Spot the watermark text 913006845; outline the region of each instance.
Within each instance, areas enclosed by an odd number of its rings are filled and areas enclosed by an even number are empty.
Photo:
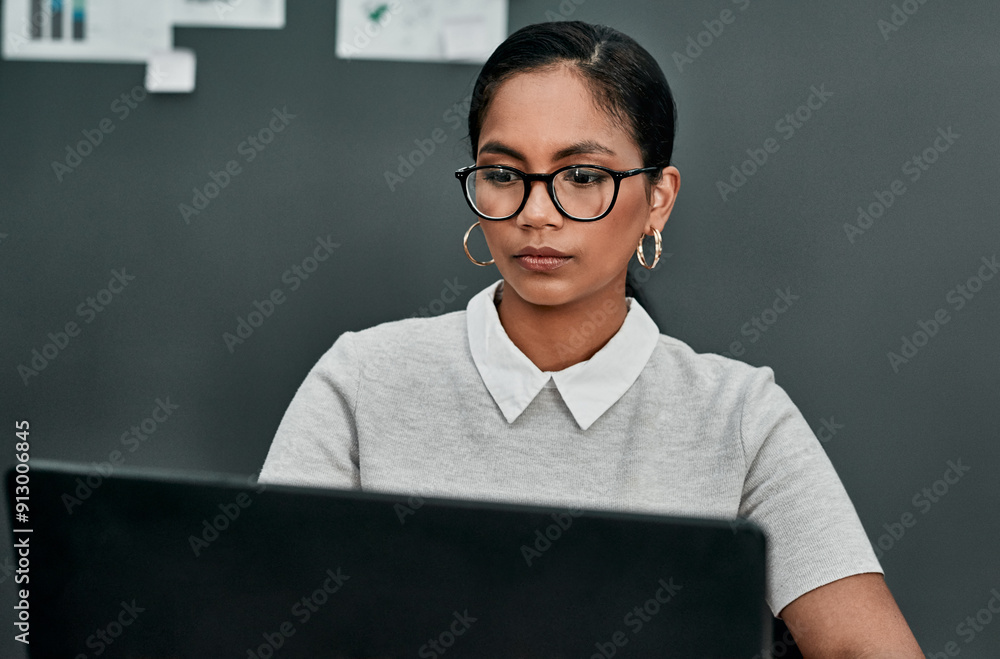
[[[15,421],[15,466],[10,501],[14,504],[12,530],[17,563],[15,574],[16,593],[15,616],[14,626],[18,632],[14,637],[19,642],[29,645],[30,621],[29,589],[25,586],[29,583],[30,561],[30,541],[32,530],[29,525],[29,487],[30,481],[29,468],[30,448],[29,439],[30,423],[26,420]]]

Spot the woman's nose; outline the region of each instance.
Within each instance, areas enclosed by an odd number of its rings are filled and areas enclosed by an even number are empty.
[[[518,224],[532,226],[541,226],[548,225],[561,226],[565,218],[559,211],[549,193],[549,189],[544,181],[531,181],[529,195],[524,208],[517,217]]]

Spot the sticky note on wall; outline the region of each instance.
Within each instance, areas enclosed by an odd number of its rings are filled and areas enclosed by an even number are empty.
[[[191,93],[195,87],[196,59],[195,54],[192,50],[179,48],[171,50],[154,52],[147,61],[145,84],[147,91],[158,93]]]

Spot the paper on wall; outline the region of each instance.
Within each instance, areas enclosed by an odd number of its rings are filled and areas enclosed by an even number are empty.
[[[4,0],[3,55],[4,59],[122,62],[144,62],[152,51],[172,49],[173,41],[171,17],[168,0],[15,0]]]
[[[180,26],[202,26],[244,28],[283,28],[285,24],[285,0],[171,0],[171,9],[174,24]]]
[[[447,61],[484,62],[496,47],[506,38],[508,1],[502,0],[338,0],[336,55],[348,59],[382,59],[416,61]]]
[[[194,91],[196,72],[196,55],[192,50],[184,48],[178,48],[171,51],[158,51],[151,54],[147,62],[145,85],[147,91],[154,93],[189,93]]]

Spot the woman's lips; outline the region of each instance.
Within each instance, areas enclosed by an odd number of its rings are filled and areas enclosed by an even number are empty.
[[[557,269],[573,258],[568,256],[563,257],[547,256],[525,255],[514,257],[523,268],[534,271],[545,271]]]

